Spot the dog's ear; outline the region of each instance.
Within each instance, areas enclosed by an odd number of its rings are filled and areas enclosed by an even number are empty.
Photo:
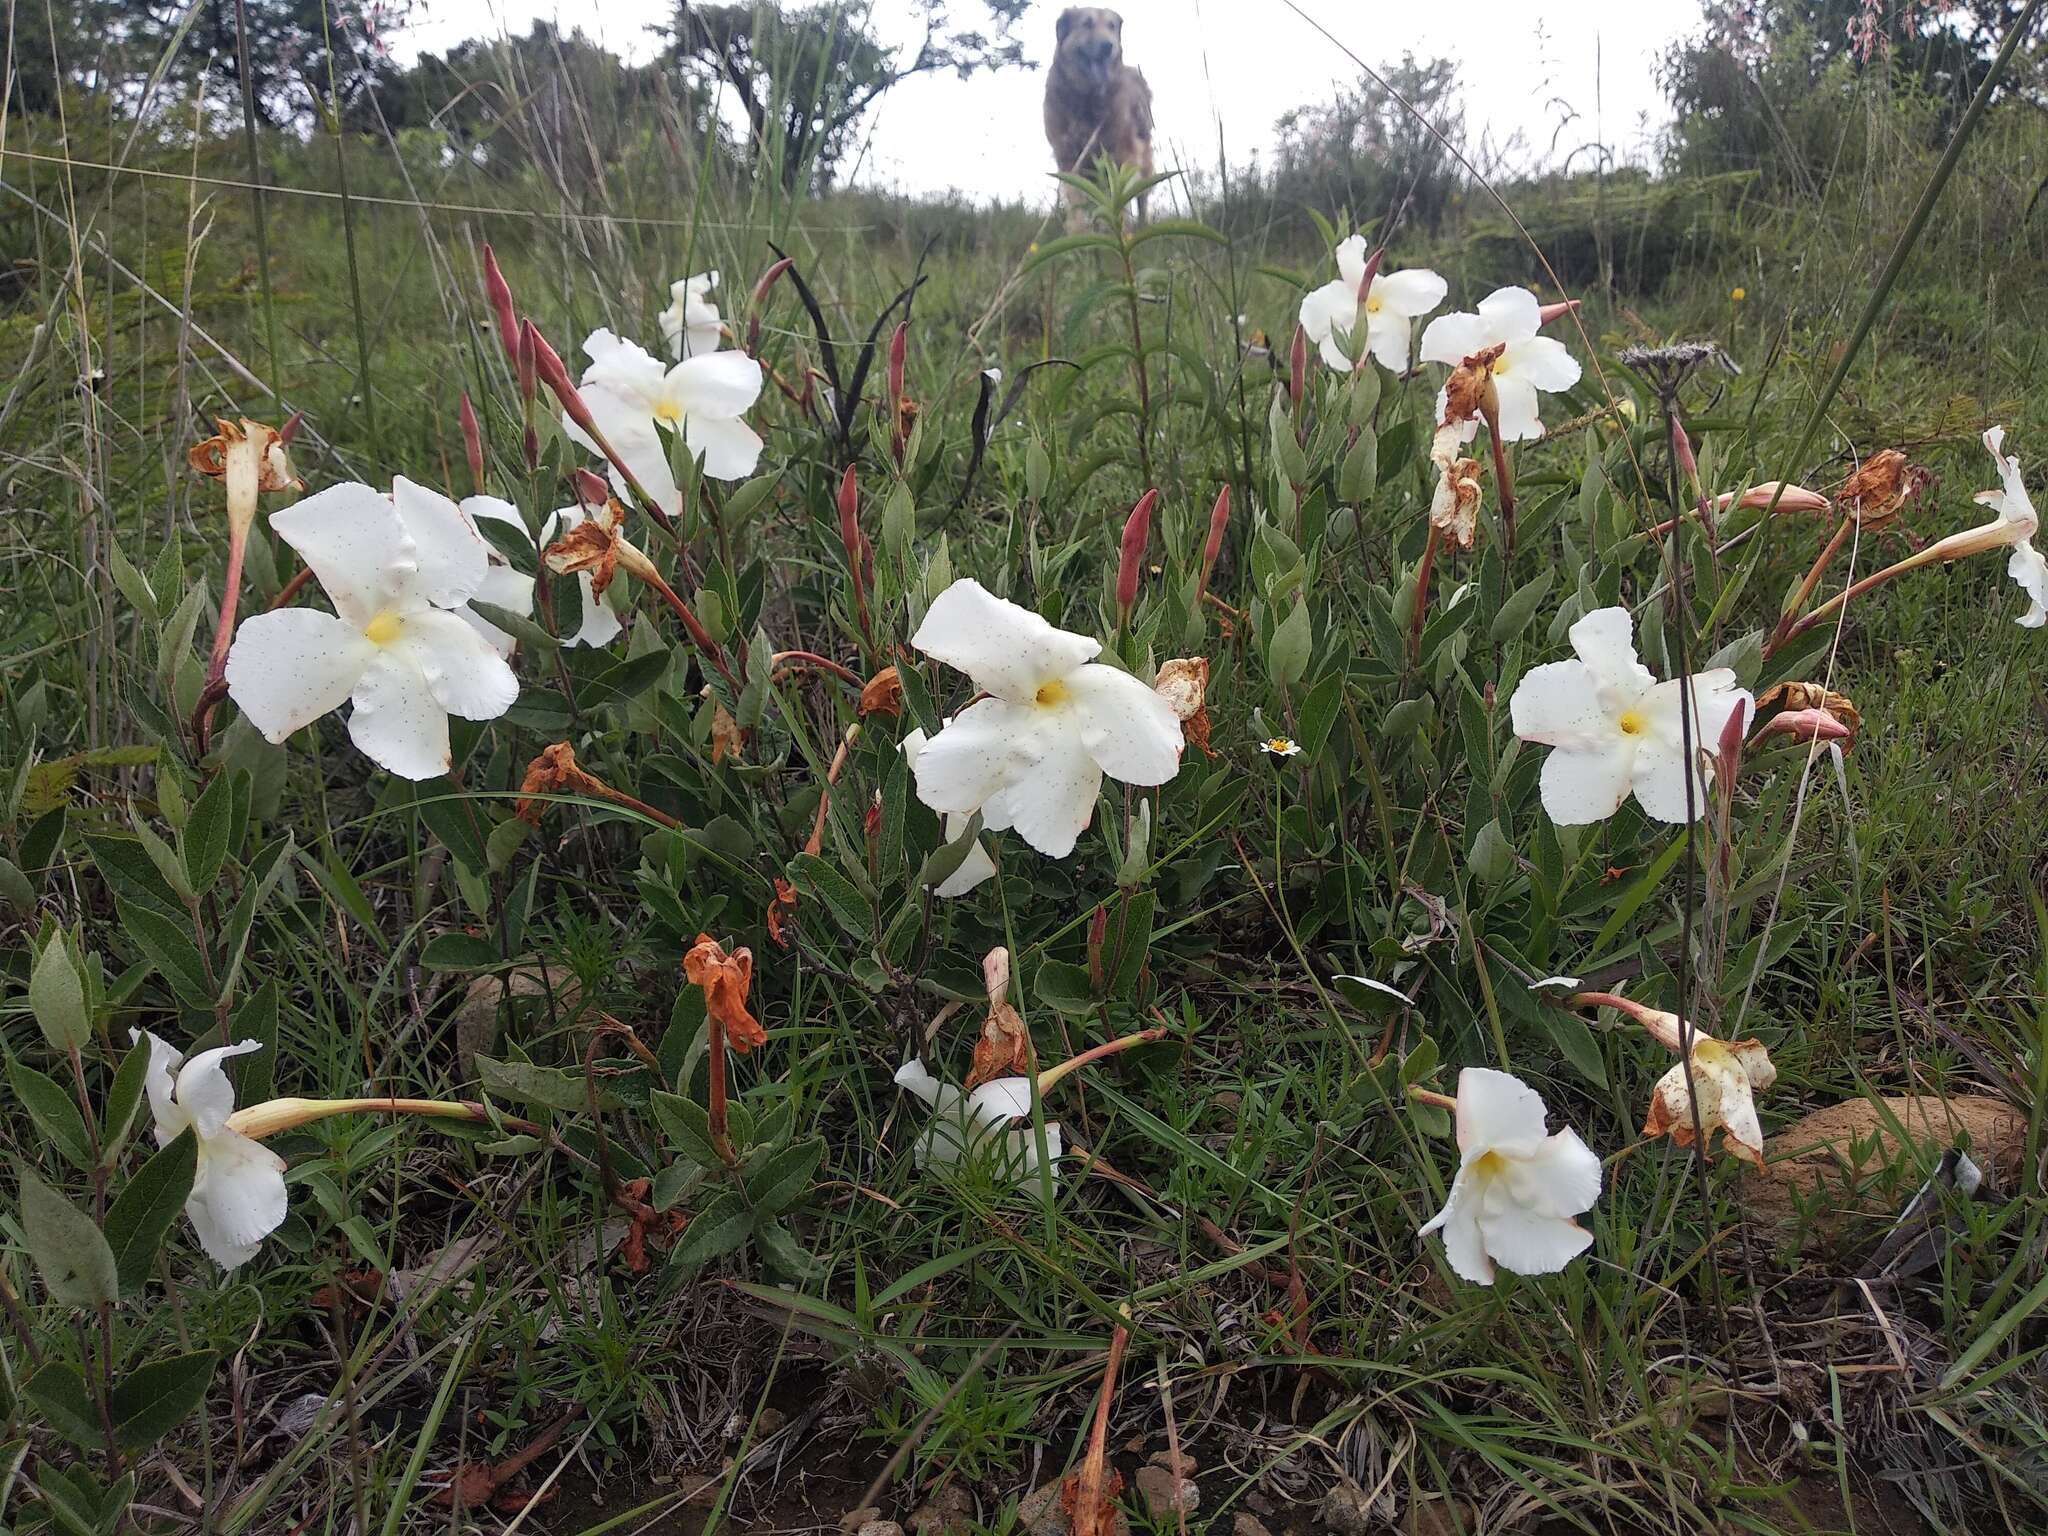
[[[1065,41],[1073,27],[1079,13],[1078,8],[1069,8],[1061,13],[1056,22],[1056,45]]]

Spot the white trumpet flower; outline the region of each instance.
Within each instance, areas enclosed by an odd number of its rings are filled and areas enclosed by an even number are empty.
[[[964,895],[997,873],[996,865],[978,837],[955,871],[934,888],[934,894],[944,899]],[[900,747],[914,774],[916,761],[925,748],[928,738],[922,728],[915,728],[903,738]],[[971,819],[971,814],[949,813],[942,818],[944,835],[949,844],[962,835]]]
[[[591,360],[578,389],[600,432],[650,497],[671,517],[681,514],[681,494],[671,470],[665,432],[681,433],[689,455],[702,461],[703,474],[718,480],[738,480],[754,473],[763,442],[741,417],[758,399],[764,378],[758,361],[734,350],[687,356],[670,368],[639,346],[601,327],[588,337],[583,348]],[[565,414],[563,427],[571,440],[594,452],[602,452],[594,439]],[[623,498],[629,489],[614,466],[613,484]]]
[[[999,1173],[1023,1183],[1035,1177],[1039,1168],[1036,1139],[1030,1120],[1032,1084],[1025,1076],[995,1078],[968,1093],[933,1076],[920,1058],[914,1058],[896,1072],[895,1083],[921,1100],[933,1110],[932,1120],[915,1143],[914,1156],[918,1168],[955,1164],[968,1156],[994,1159]],[[1045,1126],[1046,1150],[1055,1167],[1063,1151],[1060,1127],[1049,1121]]]
[[[1364,237],[1353,234],[1335,248],[1340,277],[1304,295],[1298,318],[1309,339],[1317,344],[1324,363],[1335,370],[1350,371],[1361,353],[1368,352],[1383,366],[1398,375],[1409,369],[1414,321],[1443,303],[1448,288],[1443,276],[1422,268],[1375,275],[1365,295],[1360,295],[1369,251]]]
[[[1499,432],[1504,443],[1542,437],[1538,394],[1565,391],[1578,383],[1582,369],[1560,340],[1539,335],[1543,308],[1532,293],[1520,287],[1503,287],[1482,300],[1476,313],[1453,313],[1437,317],[1425,328],[1420,347],[1421,360],[1456,367],[1470,357],[1497,346],[1503,349],[1491,364],[1492,383],[1498,399]],[[1470,441],[1477,431],[1477,419],[1459,424],[1460,441]],[[1435,420],[1443,422],[1446,402],[1440,391]]]
[[[721,341],[721,317],[718,308],[705,296],[719,285],[720,274],[713,270],[673,282],[671,286],[671,303],[659,316],[660,327],[673,357],[683,359],[717,351]]]
[[[147,1043],[150,1055],[145,1081],[159,1147],[167,1146],[189,1127],[197,1137],[197,1171],[184,1208],[206,1254],[227,1271],[254,1257],[264,1239],[283,1222],[288,1211],[283,1160],[255,1140],[230,1127],[235,1094],[221,1064],[225,1059],[262,1049],[260,1042],[248,1041],[203,1051],[187,1061],[178,1050],[148,1031],[131,1031],[131,1040]]]

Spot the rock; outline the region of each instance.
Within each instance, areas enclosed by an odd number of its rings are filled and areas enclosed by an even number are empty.
[[[1199,1470],[1199,1463],[1195,1455],[1183,1446],[1179,1450],[1178,1469],[1182,1476],[1190,1476]],[[1162,1448],[1151,1453],[1147,1458],[1149,1462],[1170,1470],[1175,1467],[1175,1454],[1172,1449]]]
[[[870,1524],[880,1520],[883,1512],[879,1506],[865,1506],[848,1512],[839,1519],[840,1530],[851,1533],[857,1533]]]
[[[858,1528],[855,1536],[906,1536],[903,1527],[893,1520],[875,1519],[865,1523]]]
[[[550,995],[565,1022],[575,1014],[581,999],[581,987],[574,974],[559,966],[551,970],[537,962],[521,965],[502,975],[481,975],[470,982],[452,1016],[459,1074],[465,1082],[475,1077],[475,1056],[490,1053],[497,1040],[500,1002],[509,996],[515,1017],[521,1016],[520,1000],[539,999],[537,1003],[528,1003],[526,1012],[545,1011]]]
[[[1150,1462],[1136,1471],[1135,1484],[1152,1518],[1162,1521],[1178,1514],[1192,1514],[1200,1505],[1200,1490],[1193,1481],[1184,1477],[1176,1478],[1169,1467]]]
[[[1752,1220],[1789,1229],[1801,1222],[1800,1208],[1816,1206],[1809,1229],[1825,1239],[1858,1219],[1889,1221],[1924,1177],[1890,1127],[1895,1120],[1918,1143],[1931,1146],[1930,1164],[1951,1144],[1967,1138],[1969,1154],[1991,1184],[2013,1188],[2026,1137],[2026,1116],[2001,1100],[1979,1095],[1914,1095],[1882,1098],[1883,1112],[1871,1100],[1853,1099],[1819,1110],[1773,1133],[1766,1145],[1766,1169],[1749,1173],[1744,1180],[1745,1211]]]
[[[1070,1523],[1061,1503],[1061,1479],[1056,1478],[1031,1492],[1018,1502],[1017,1523],[1034,1536],[1066,1536]]]
[[[1361,1487],[1347,1480],[1332,1487],[1316,1510],[1317,1524],[1337,1536],[1370,1536],[1378,1524],[1375,1518],[1373,1500]]]
[[[1232,1536],[1273,1536],[1268,1527],[1254,1515],[1240,1511],[1235,1515],[1232,1530]]]
[[[1401,1528],[1404,1536],[1472,1536],[1478,1529],[1477,1517],[1471,1505],[1458,1498],[1441,1498],[1412,1504]]]
[[[927,1502],[912,1513],[906,1523],[908,1530],[916,1536],[960,1536],[975,1524],[975,1510],[972,1498],[965,1488],[958,1484],[948,1483],[933,1492]]]

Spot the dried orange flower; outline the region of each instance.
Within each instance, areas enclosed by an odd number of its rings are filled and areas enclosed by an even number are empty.
[[[292,471],[281,434],[267,425],[244,417],[239,425],[217,418],[218,434],[195,445],[188,451],[188,465],[198,473],[223,481],[228,501],[230,522],[237,532],[246,530],[254,515],[259,493],[302,489],[302,484]]]
[[[1494,366],[1504,355],[1507,346],[1503,343],[1487,347],[1463,359],[1449,376],[1444,387],[1444,413],[1438,427],[1474,422],[1498,412],[1498,394],[1494,379]]]
[[[569,743],[561,742],[547,747],[529,763],[520,787],[520,796],[515,806],[515,816],[531,825],[538,826],[547,803],[533,797],[574,791],[585,792],[596,781],[580,767]]]
[[[797,893],[792,884],[777,876],[773,881],[774,894],[764,914],[764,922],[770,939],[778,948],[787,949],[790,942],[784,930],[788,915],[794,913],[798,903]]]
[[[1210,718],[1206,709],[1206,689],[1209,673],[1209,662],[1203,657],[1172,658],[1160,667],[1154,686],[1156,693],[1167,702],[1181,722],[1184,738],[1208,756],[1214,755],[1210,745]]]
[[[1480,465],[1475,458],[1447,456],[1436,459],[1440,475],[1429,513],[1431,523],[1447,543],[1468,552],[1474,547],[1478,512],[1481,499]],[[1440,431],[1439,442],[1446,435]]]
[[[1860,733],[1862,722],[1860,712],[1849,698],[1822,685],[1810,682],[1788,681],[1774,685],[1757,698],[1756,707],[1758,715],[1775,707],[1787,712],[1822,711],[1846,727],[1852,741]]]
[[[716,766],[728,757],[736,758],[740,756],[743,743],[743,734],[734,717],[726,710],[722,702],[714,698],[710,740],[712,765]]]
[[[702,932],[684,957],[683,966],[687,979],[704,990],[708,1015],[722,1027],[727,1042],[735,1053],[744,1054],[767,1042],[766,1031],[747,1009],[747,994],[750,988],[753,958],[750,950],[741,946],[729,955],[718,942]]]

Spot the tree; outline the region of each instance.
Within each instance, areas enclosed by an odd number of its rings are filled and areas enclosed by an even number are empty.
[[[326,114],[332,99],[346,121],[362,106],[366,93],[389,83],[400,73],[386,48],[386,38],[402,25],[411,0],[372,0],[356,6],[325,0],[241,0],[202,0],[185,28],[189,6],[182,0],[111,0],[137,55],[149,60],[176,44],[169,76],[185,86],[203,76],[213,87],[216,105],[233,114],[241,110],[242,27],[245,23],[252,105],[259,123],[274,128],[301,126]]]
[[[884,93],[913,76],[951,69],[963,79],[978,71],[1023,63],[1023,45],[1010,34],[1030,0],[980,0],[993,28],[987,32],[954,26],[944,0],[916,0],[925,35],[915,49],[891,49],[841,3],[816,3],[790,9],[771,3],[700,5],[681,0],[671,35],[669,58],[689,75],[729,88],[747,119],[749,143],[757,164],[773,165],[784,188],[828,184],[848,151],[861,118]]]
[[[1385,217],[1437,229],[1458,185],[1460,170],[1447,144],[1461,145],[1465,126],[1454,61],[1446,59],[1419,61],[1410,53],[1381,72],[1391,91],[1369,82],[1355,89],[1340,88],[1332,102],[1295,108],[1278,119],[1272,190],[1279,203],[1330,209],[1347,206],[1357,219]],[[1413,114],[1395,98],[1397,94],[1416,109]]]

